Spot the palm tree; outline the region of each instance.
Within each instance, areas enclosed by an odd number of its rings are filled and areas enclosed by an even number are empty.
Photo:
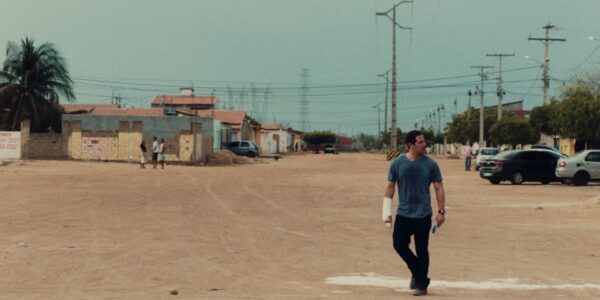
[[[0,75],[0,130],[18,130],[22,119],[31,119],[31,132],[47,132],[50,126],[55,131],[60,131],[60,116],[62,109],[59,103],[59,94],[65,95],[67,102],[75,99],[72,87],[73,83],[66,68],[66,61],[59,53],[51,43],[45,43],[36,48],[32,39],[26,38],[21,41],[20,46],[13,42],[7,44],[6,56]]]

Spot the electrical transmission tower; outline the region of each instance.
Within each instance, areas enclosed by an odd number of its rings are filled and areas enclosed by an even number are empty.
[[[265,122],[267,121],[268,113],[269,98],[272,93],[270,87],[269,83],[264,91],[264,99],[262,104],[262,108],[259,115],[259,119],[261,122]]]
[[[497,57],[499,61],[499,75],[497,87],[498,105],[497,119],[500,120],[502,117],[502,105],[503,97],[505,94],[503,87],[502,68],[502,61],[503,57],[511,56],[515,56],[513,52],[512,54],[489,54],[485,55],[488,56]]]
[[[535,40],[540,41],[544,44],[545,48],[545,53],[543,69],[543,84],[544,82],[543,89],[543,105],[547,105],[548,91],[549,85],[548,68],[549,64],[548,47],[551,42],[556,41],[563,42],[567,40],[563,38],[549,38],[549,30],[554,28],[555,26],[549,23],[542,28],[545,30],[545,38],[535,38],[529,37],[528,40]]]
[[[251,84],[251,93],[252,109],[250,113],[251,116],[255,118],[256,118],[259,111],[257,96],[257,90],[253,84],[252,82]]]
[[[233,91],[229,85],[227,85],[227,103],[225,109],[228,110],[233,110],[234,103],[233,102]]]
[[[302,81],[301,93],[300,110],[300,127],[303,132],[305,132],[310,129],[308,110],[309,105],[308,96],[308,69],[304,68],[301,73]]]

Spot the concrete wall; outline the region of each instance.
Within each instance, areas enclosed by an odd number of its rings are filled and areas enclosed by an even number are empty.
[[[92,160],[138,161],[141,153],[140,148],[141,141],[145,140],[149,152],[151,152],[152,138],[165,139],[165,154],[167,161],[177,161],[184,162],[205,160],[213,151],[214,142],[212,137],[215,120],[211,119],[192,117],[129,117],[107,116],[71,115],[63,115],[62,134],[48,133],[29,133],[29,121],[23,121],[21,136],[21,157],[26,158],[46,158],[57,159],[64,158]]]

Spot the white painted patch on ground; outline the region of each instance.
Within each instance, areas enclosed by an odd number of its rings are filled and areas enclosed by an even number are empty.
[[[463,289],[486,290],[504,290],[508,289],[515,290],[531,290],[554,289],[595,289],[600,290],[600,284],[594,283],[571,283],[559,284],[537,283],[526,283],[517,278],[506,278],[502,279],[494,279],[483,281],[449,281],[432,279],[430,286],[432,288],[448,288]],[[403,279],[396,277],[385,276],[372,273],[364,274],[352,274],[341,276],[330,277],[326,279],[326,283],[337,285],[350,285],[371,286],[391,288],[401,290],[408,290],[409,279]]]

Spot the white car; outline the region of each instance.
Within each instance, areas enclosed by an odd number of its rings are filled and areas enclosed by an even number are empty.
[[[555,172],[557,178],[571,179],[572,183],[578,186],[588,185],[586,184],[592,180],[600,180],[600,150],[585,150],[577,153],[573,156],[568,158],[562,158],[557,161],[557,166]]]
[[[479,171],[482,162],[491,158],[500,152],[501,151],[497,148],[480,148],[477,156],[475,164],[475,171]]]

